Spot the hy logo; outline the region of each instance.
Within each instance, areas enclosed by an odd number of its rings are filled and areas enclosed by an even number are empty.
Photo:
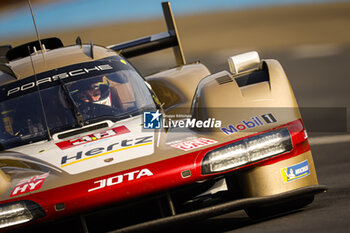
[[[38,175],[28,178],[21,180],[15,187],[11,193],[10,196],[11,197],[26,193],[37,190],[39,190],[47,177],[49,176],[49,173],[43,173],[45,174]]]
[[[156,112],[144,112],[143,119],[143,128],[146,129],[160,129],[161,127],[161,114],[158,109]]]

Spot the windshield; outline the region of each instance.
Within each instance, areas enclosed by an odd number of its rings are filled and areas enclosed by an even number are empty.
[[[41,84],[40,90],[49,130],[53,134],[74,128],[81,127],[77,120],[75,109],[81,114],[84,126],[90,124],[105,120],[115,121],[140,114],[145,110],[156,109],[152,96],[143,79],[133,68],[124,61],[121,65],[114,61],[109,61],[108,65],[101,66],[96,66],[92,69],[85,68],[85,73],[83,73],[84,69],[78,69],[62,74],[44,78],[39,77],[37,83]],[[7,95],[15,94],[14,97],[6,99],[0,103],[0,129],[1,133],[0,138],[0,142],[4,148],[9,148],[47,139],[48,135],[44,114],[42,110],[39,94],[36,87],[30,91],[21,93],[21,90],[31,86],[27,83],[18,88],[11,88],[7,91]],[[81,71],[81,77],[76,78],[77,70]],[[96,69],[99,67],[104,67],[103,73]],[[64,83],[59,81],[64,79]]]

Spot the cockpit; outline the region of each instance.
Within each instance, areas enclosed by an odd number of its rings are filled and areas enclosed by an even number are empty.
[[[0,142],[5,149],[10,148],[48,139],[48,134],[52,135],[67,130],[81,127],[105,120],[116,121],[138,115],[147,110],[151,110],[156,108],[154,97],[151,90],[147,86],[143,78],[136,72],[134,68],[119,56],[113,56],[96,61],[72,65],[36,75],[1,87],[0,118]]]

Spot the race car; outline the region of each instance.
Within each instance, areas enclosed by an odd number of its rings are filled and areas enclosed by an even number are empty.
[[[38,232],[56,231],[83,232],[116,232],[152,230],[178,223],[199,220],[238,210],[245,210],[251,218],[261,218],[303,207],[313,201],[315,195],[328,189],[323,185],[319,185],[306,131],[290,84],[279,62],[271,59],[261,60],[255,51],[233,56],[228,59],[229,71],[211,73],[206,66],[198,62],[186,64],[170,4],[166,2],[162,4],[168,31],[154,35],[106,47],[83,43],[79,36],[74,45],[64,46],[59,38],[49,38],[35,41],[12,48],[9,44],[1,47],[0,79],[1,97],[0,110],[0,231],[20,230]],[[127,59],[160,50],[173,47],[177,66],[143,77]]]

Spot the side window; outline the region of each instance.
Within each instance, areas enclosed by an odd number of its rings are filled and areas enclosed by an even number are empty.
[[[17,137],[24,139],[42,135],[45,128],[43,118],[43,113],[41,107],[39,98],[38,93],[33,93],[28,95],[9,100],[1,104],[1,120],[3,131],[4,131],[2,136],[6,138]]]
[[[107,76],[110,81],[111,85],[111,91],[119,103],[122,111],[131,111],[139,109],[148,106],[153,106],[154,104],[153,100],[150,93],[143,80],[135,71],[131,70],[121,70]]]
[[[119,104],[120,109],[124,112],[130,110],[137,107],[136,102],[134,91],[130,82],[131,77],[130,73],[132,72],[128,70],[122,70],[108,76],[109,81],[111,85],[111,91],[112,95],[117,103]]]

